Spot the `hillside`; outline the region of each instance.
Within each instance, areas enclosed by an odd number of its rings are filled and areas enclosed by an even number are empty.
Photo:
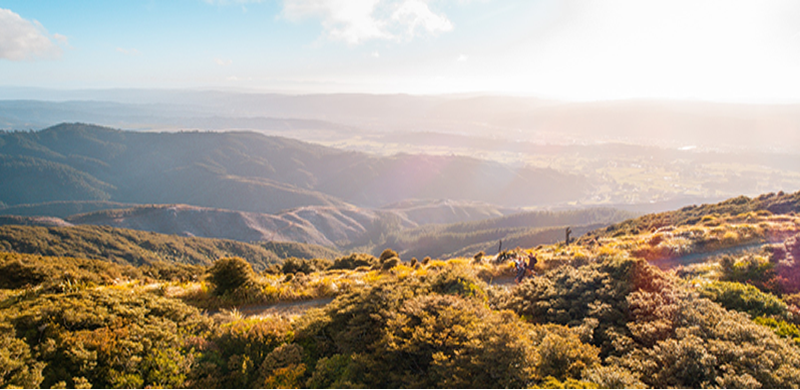
[[[378,255],[384,248],[394,248],[405,258],[430,256],[435,258],[472,255],[480,251],[490,254],[497,254],[498,240],[505,240],[506,248],[535,246],[564,240],[564,227],[572,226],[572,237],[578,237],[590,230],[632,217],[633,213],[604,208],[554,212],[548,211],[519,212],[505,216],[452,224],[432,224],[427,222],[437,221],[464,220],[515,211],[511,209],[498,209],[487,205],[446,201],[430,201],[414,200],[379,209],[322,207],[309,206],[274,214],[253,213],[182,205],[153,205],[122,209],[106,210],[76,215],[63,219],[48,217],[0,217],[0,225],[66,226],[77,225],[98,225],[193,237],[221,238],[247,242],[292,242],[317,245],[347,251],[355,249]]]
[[[749,198],[745,196],[736,197],[719,203],[688,206],[674,211],[646,215],[619,223],[594,231],[587,235],[586,240],[598,237],[608,237],[645,232],[652,232],[660,228],[668,226],[679,226],[696,224],[705,216],[718,216],[722,214],[735,215],[758,211],[767,211],[777,214],[800,213],[800,191],[793,193],[783,193],[783,192],[764,194],[754,198]]]
[[[123,264],[140,265],[161,262],[171,262],[187,264],[210,264],[221,257],[238,256],[247,258],[256,269],[263,269],[270,265],[281,262],[281,257],[263,247],[230,240],[186,237],[98,226],[45,227],[8,225],[0,227],[0,251],[51,256],[61,256],[102,260]]]
[[[737,199],[700,207],[686,220],[677,210],[672,223],[654,231],[597,236],[575,242],[516,249],[505,254],[538,257],[534,273],[518,284],[511,281],[515,273],[513,261],[491,256],[400,262],[391,250],[377,258],[363,253],[334,258],[290,261],[257,274],[243,258],[225,258],[200,267],[156,263],[134,266],[93,259],[0,253],[0,349],[9,368],[0,378],[0,385],[30,387],[108,387],[273,388],[284,387],[333,388],[363,387],[376,388],[797,388],[800,384],[800,219],[788,205],[795,196],[774,194],[747,200]],[[571,213],[535,213],[441,227],[451,233],[470,233],[474,227],[537,225],[616,217],[618,211],[602,209]],[[303,251],[283,244],[265,244],[271,251]],[[721,249],[749,247],[748,252],[719,255]],[[64,235],[70,228],[50,228],[45,231]],[[774,207],[741,212],[742,207]],[[17,231],[44,228],[3,227]]]
[[[165,133],[128,132],[84,124],[62,124],[36,132],[8,132],[0,134],[0,169],[5,179],[0,186],[0,201],[7,206],[58,201],[104,201],[145,204],[167,204],[178,203],[243,211],[270,213],[303,206],[345,206],[349,203],[359,206],[377,207],[411,198],[423,198],[479,201],[509,207],[566,202],[580,198],[589,187],[581,177],[541,168],[517,168],[467,157],[399,154],[387,157],[338,150],[283,138],[244,132],[210,133],[195,132]]]
[[[65,218],[73,215],[102,210],[108,210],[134,207],[138,205],[103,201],[51,201],[53,202],[35,203],[31,203],[5,207],[0,207],[0,215],[29,216],[45,216],[61,218]]]
[[[570,211],[531,211],[477,221],[450,224],[428,225],[389,233],[377,247],[382,248],[391,248],[399,252],[403,259],[430,257],[436,258],[469,257],[480,251],[492,256],[498,253],[500,240],[504,249],[512,249],[516,247],[533,247],[544,244],[552,244],[565,240],[565,227],[571,227],[571,237],[576,238],[592,230],[635,216],[636,214],[619,210],[602,208],[593,208]]]

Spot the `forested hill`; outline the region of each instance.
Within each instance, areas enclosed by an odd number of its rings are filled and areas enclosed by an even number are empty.
[[[548,169],[520,168],[460,156],[434,156],[402,154],[390,157],[378,157],[356,152],[347,152],[288,139],[245,132],[214,133],[210,132],[148,133],[124,131],[84,124],[62,124],[36,132],[0,132],[0,201],[7,206],[57,201],[107,201],[144,204],[182,203],[210,207],[269,213],[301,206],[316,205],[341,206],[347,204],[375,207],[412,198],[450,199],[479,201],[505,206],[528,206],[547,203],[562,203],[580,198],[589,189],[585,178]]]
[[[315,245],[294,243],[276,242],[260,245],[220,239],[193,237],[185,237],[102,226],[65,226],[55,227],[10,225],[0,227],[0,252],[13,252],[49,256],[61,256],[100,260],[138,266],[165,262],[170,263],[207,265],[222,257],[239,256],[247,259],[256,270],[262,270],[273,264],[280,264],[285,257],[295,257],[306,258],[339,256],[338,252]]]

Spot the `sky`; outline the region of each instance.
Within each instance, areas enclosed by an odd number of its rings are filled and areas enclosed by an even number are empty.
[[[573,100],[597,100],[643,98],[760,102],[800,102],[800,1],[675,0],[267,0],[142,0],[108,1],[0,0],[0,86],[70,89],[140,88],[191,89],[221,89],[289,93],[394,93],[427,94],[479,93],[520,95]]]

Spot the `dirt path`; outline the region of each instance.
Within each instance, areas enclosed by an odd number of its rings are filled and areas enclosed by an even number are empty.
[[[249,305],[234,308],[246,317],[269,316],[283,316],[287,317],[298,316],[303,314],[310,309],[324,306],[331,302],[334,298],[320,298],[306,301],[285,302],[257,305]],[[209,316],[219,311],[209,311]]]

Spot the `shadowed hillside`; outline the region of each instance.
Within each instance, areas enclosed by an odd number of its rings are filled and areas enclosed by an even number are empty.
[[[364,153],[346,152],[282,138],[242,132],[216,133],[143,133],[122,131],[82,124],[63,124],[37,132],[13,132],[0,134],[0,168],[9,179],[0,188],[0,201],[8,206],[66,200],[94,200],[146,204],[184,203],[201,206],[258,212],[273,212],[303,206],[345,206],[345,202],[374,207],[411,198],[442,198],[479,201],[506,206],[523,206],[547,203],[559,203],[577,199],[589,188],[580,176],[562,174],[550,169],[516,168],[466,157],[443,157],[405,154],[391,157],[373,157]]]

